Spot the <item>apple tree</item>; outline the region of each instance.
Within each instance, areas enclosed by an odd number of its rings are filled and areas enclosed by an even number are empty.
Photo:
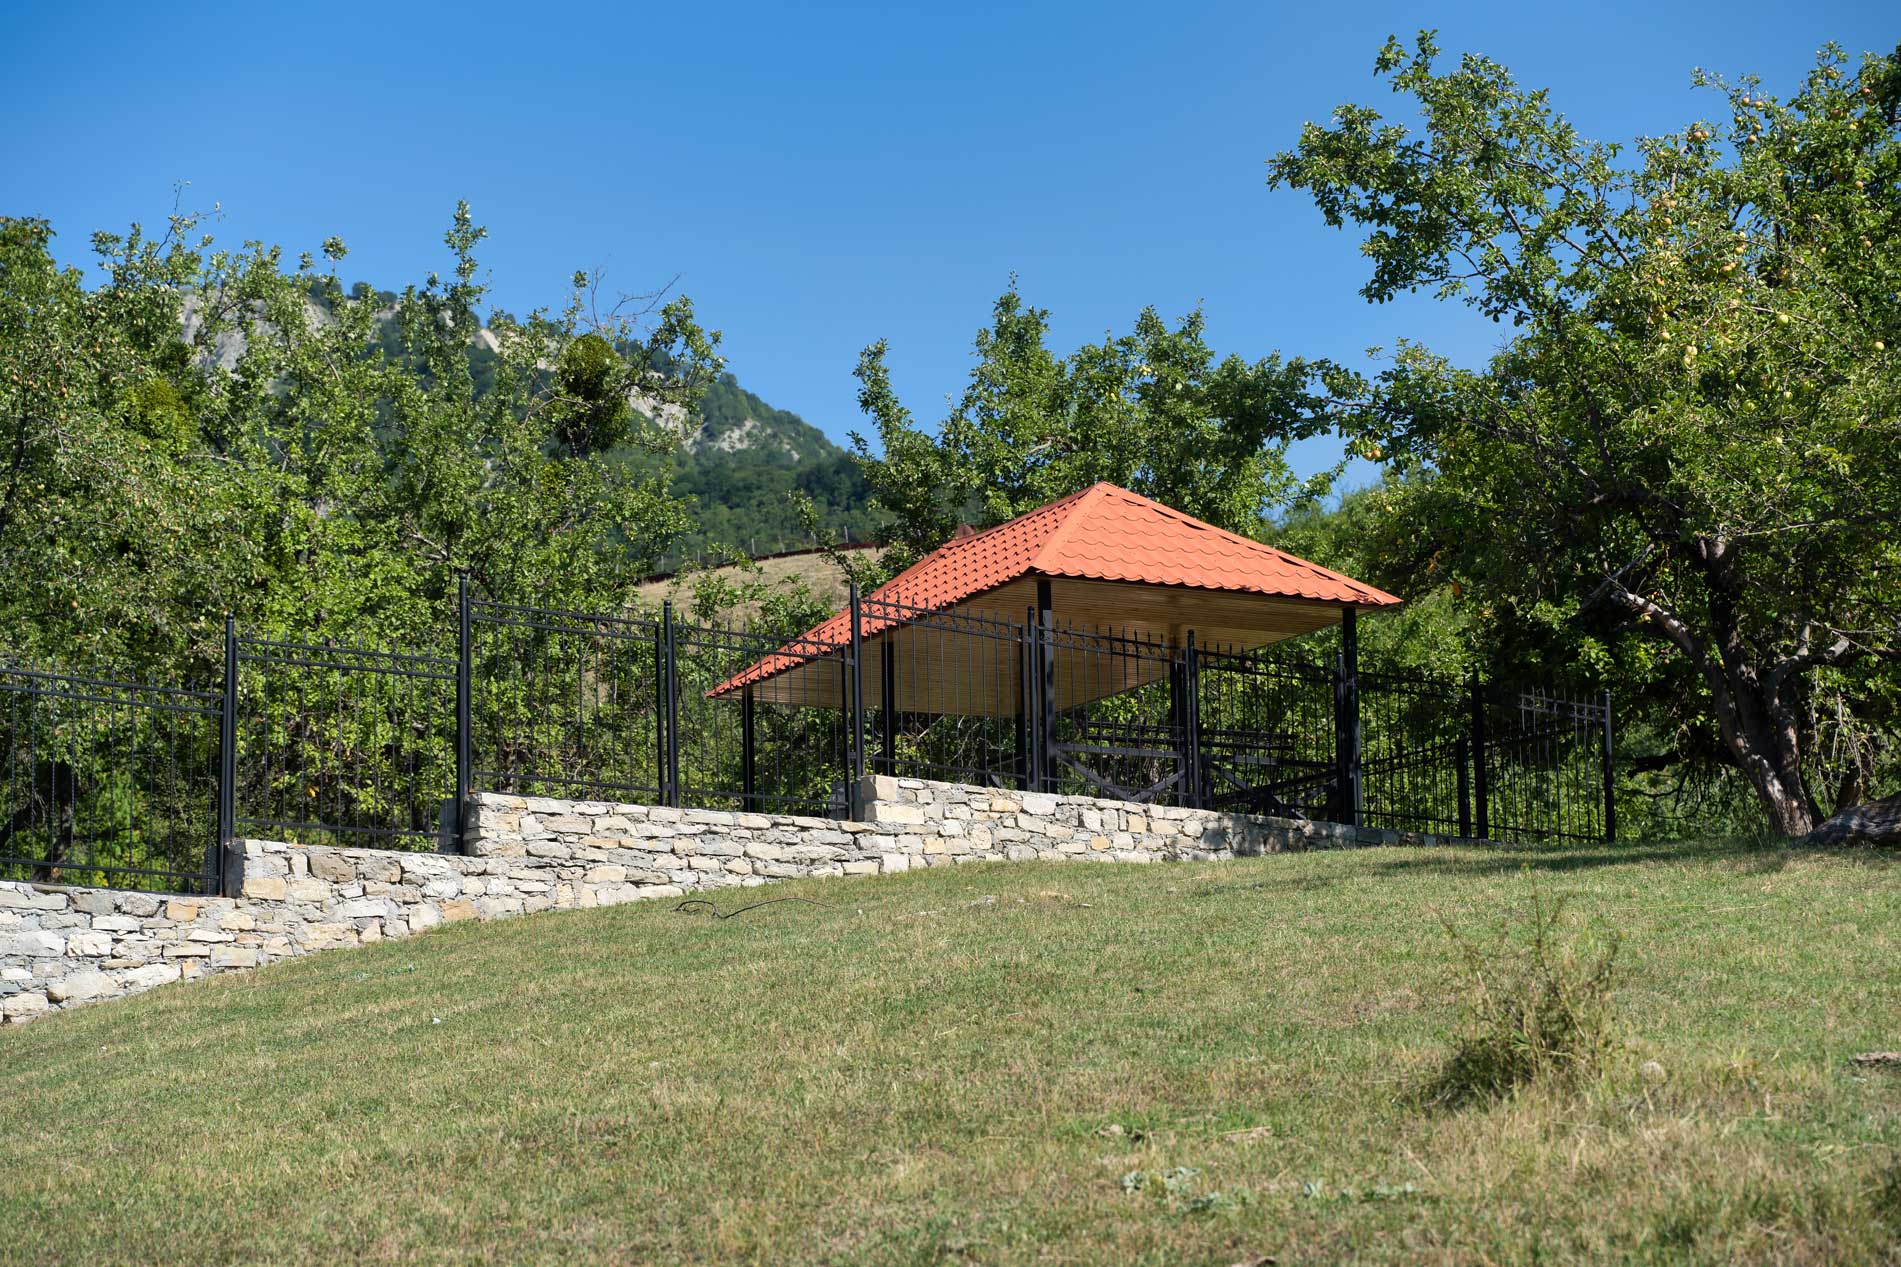
[[[1398,117],[1347,104],[1270,161],[1270,184],[1307,192],[1329,224],[1359,228],[1372,274],[1362,293],[1374,303],[1419,290],[1497,321],[1504,339],[1483,366],[1465,367],[1415,341],[1325,407],[1356,444],[1405,474],[1390,508],[1435,542],[1464,593],[1492,616],[1593,655],[1606,675],[1674,710],[1681,758],[1693,759],[1700,734],[1711,757],[1742,772],[1777,831],[1804,834],[1833,803],[1858,800],[1896,772],[1901,623],[1901,54],[1851,60],[1831,45],[1791,95],[1772,95],[1754,78],[1695,77],[1714,94],[1714,117],[1627,146],[1584,138],[1547,100],[1480,55],[1444,67],[1431,34],[1409,48],[1389,39],[1376,65],[1403,103]]]

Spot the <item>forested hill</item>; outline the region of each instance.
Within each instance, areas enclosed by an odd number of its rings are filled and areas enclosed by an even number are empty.
[[[665,461],[673,468],[675,494],[692,502],[692,528],[660,562],[667,571],[688,559],[728,551],[759,555],[816,544],[800,513],[799,494],[808,499],[819,516],[820,534],[828,540],[867,540],[871,533],[868,486],[848,453],[794,412],[774,407],[725,372],[704,393],[697,416],[679,424],[683,442]],[[476,390],[484,393],[493,381],[496,342],[484,327],[468,347]],[[384,316],[380,323],[385,353],[396,358],[402,351],[393,320],[397,294],[376,291]],[[213,341],[211,358],[230,369],[243,351],[244,335],[230,330]],[[618,459],[643,468],[657,459],[630,448],[619,451]],[[310,292],[313,311],[327,310],[321,290]],[[186,302],[185,325],[190,332],[196,319],[192,303]],[[371,288],[358,282],[354,292],[362,297]]]
[[[681,546],[688,552],[724,546],[750,554],[764,554],[809,543],[793,494],[810,498],[826,531],[835,539],[848,533],[853,540],[865,540],[871,525],[865,480],[848,454],[796,413],[774,407],[724,373],[703,396],[698,420],[673,458],[676,491],[695,502],[695,531]]]

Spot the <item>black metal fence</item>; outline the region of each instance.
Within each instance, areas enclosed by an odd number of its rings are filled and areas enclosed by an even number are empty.
[[[858,776],[866,772],[1515,841],[1601,841],[1615,839],[1610,701],[1360,667],[1351,616],[1338,655],[1316,659],[1294,642],[1247,650],[1060,625],[1050,614],[947,613],[854,595],[843,634],[793,643],[742,629],[677,621],[670,604],[656,617],[612,616],[472,600],[464,587],[454,651],[347,647],[242,636],[227,619],[224,681],[213,690],[170,687],[0,667],[0,878],[191,891],[231,889],[239,835],[405,849],[459,849],[470,796],[478,791],[844,817],[860,815]]]
[[[232,631],[228,638],[235,659],[232,829],[236,834],[314,843],[348,842],[433,850],[460,830],[454,816],[458,659],[443,656],[243,637]]]
[[[217,884],[217,802],[222,694],[5,666],[0,676],[0,880],[198,891]]]
[[[676,622],[670,603],[657,619],[618,617],[482,602],[468,603],[471,706],[469,788],[531,795],[838,816],[847,811],[845,773],[850,768],[843,719],[849,716],[847,648],[791,643],[737,628]],[[790,661],[823,666],[836,681],[828,702],[800,708],[763,706],[746,690],[724,700],[709,696],[711,689],[774,653]]]

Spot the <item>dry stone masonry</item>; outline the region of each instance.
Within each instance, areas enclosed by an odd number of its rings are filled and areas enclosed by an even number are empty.
[[[1432,837],[1334,825],[872,776],[866,779],[864,822],[482,794],[477,797],[468,854],[427,854],[247,841],[241,897],[196,897],[0,882],[0,1018],[19,1022],[61,1007],[316,951],[405,936],[443,923],[621,903],[785,878],[887,873],[982,861],[1063,860],[1134,862],[1220,859],[1285,850],[1365,844],[1432,844]]]

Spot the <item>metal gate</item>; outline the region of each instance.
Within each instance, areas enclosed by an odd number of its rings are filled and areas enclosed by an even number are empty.
[[[1206,651],[1195,655],[1199,788],[1199,804],[1211,808],[1261,814],[1313,818],[1335,817],[1341,783],[1336,739],[1340,692],[1338,667],[1269,649],[1250,652]]]

